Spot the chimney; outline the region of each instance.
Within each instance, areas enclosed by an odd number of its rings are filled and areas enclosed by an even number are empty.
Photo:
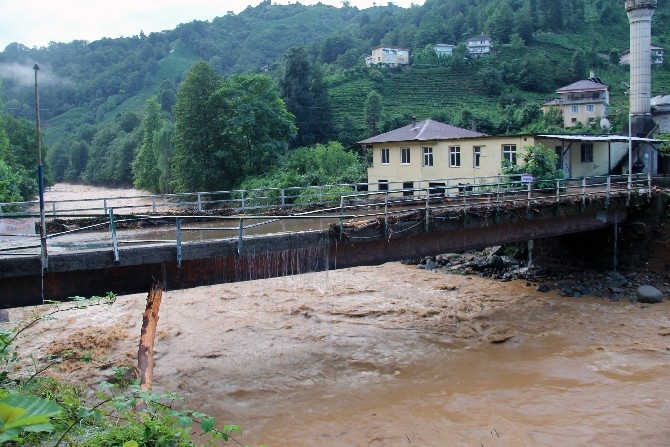
[[[651,95],[651,20],[657,5],[657,0],[625,0],[625,8],[630,24],[630,73],[629,112],[633,117],[633,135],[646,134],[648,125],[651,121],[651,109],[650,105]]]
[[[416,128],[416,116],[413,115],[411,118],[412,120],[411,124],[413,129]]]

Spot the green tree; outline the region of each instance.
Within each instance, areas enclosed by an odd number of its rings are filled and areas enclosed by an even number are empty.
[[[141,139],[140,127],[137,121],[121,113],[113,122],[100,128],[93,139],[88,155],[88,160],[82,175],[83,180],[91,184],[110,185],[132,185],[132,163],[135,157],[135,153],[140,145]],[[135,123],[133,129],[129,123]]]
[[[503,76],[499,69],[491,67],[486,67],[478,70],[477,76],[482,92],[490,96],[499,96],[502,92],[504,87]]]
[[[533,146],[525,146],[524,151],[521,156],[522,163],[515,165],[506,160],[503,166],[503,174],[508,175],[530,174],[535,178],[536,186],[541,188],[554,186],[551,180],[562,179],[564,175],[562,170],[558,169],[558,156],[553,149],[548,148],[541,144],[537,144]]]
[[[30,200],[37,196],[39,190],[37,170],[38,162],[35,129],[35,124],[23,119],[17,119],[7,113],[0,113],[0,159],[3,165],[0,180],[0,195],[10,198],[14,201],[23,201]],[[48,152],[43,145],[42,152],[43,156],[44,180],[46,185],[51,184],[51,171],[46,159]]]
[[[212,97],[223,86],[223,81],[207,62],[198,62],[190,68],[180,86],[174,108],[175,120],[174,154],[173,159],[173,188],[175,192],[186,192],[206,190],[214,191],[231,182],[224,177],[233,174],[238,167],[227,165],[228,151],[227,142],[222,139],[218,127],[219,123],[218,108]]]
[[[174,151],[174,124],[169,121],[164,121],[163,127],[155,133],[153,142],[154,154],[160,174],[158,185],[158,192],[163,193],[173,193],[171,182],[172,176],[172,158]]]
[[[167,80],[163,80],[160,85],[158,94],[157,99],[160,104],[163,111],[171,113],[173,107],[176,102],[176,93],[177,89],[173,81]]]
[[[298,130],[296,137],[291,144],[292,147],[308,146],[320,142],[325,142],[333,135],[332,128],[332,112],[326,86],[320,68],[311,62],[305,47],[291,47],[285,55],[283,60],[284,66],[282,75],[279,81],[280,93],[288,109],[295,117]]]
[[[156,97],[152,97],[147,102],[145,108],[145,116],[141,123],[142,131],[142,142],[132,163],[133,181],[135,188],[142,189],[153,192],[160,192],[159,181],[161,175],[161,171],[158,166],[154,146],[154,136],[163,126],[163,119],[161,115],[161,106]]]
[[[505,43],[509,43],[511,35],[514,31],[514,17],[509,0],[503,0],[495,4],[491,3],[486,9],[490,12],[489,16],[484,25],[484,32],[488,34],[496,42]]]
[[[383,106],[382,97],[377,91],[372,90],[368,94],[365,100],[364,107],[365,122],[370,131],[370,135],[374,136],[378,134],[378,126],[382,119],[382,114]]]
[[[219,127],[226,135],[226,140],[235,150],[229,155],[236,159],[235,165],[239,168],[235,177],[230,179],[233,184],[246,175],[256,175],[264,173],[276,164],[279,156],[285,153],[289,142],[296,134],[293,115],[289,113],[270,77],[256,74],[257,75],[235,75],[225,82],[222,88],[217,91],[213,97],[213,102],[222,105],[218,117]]]

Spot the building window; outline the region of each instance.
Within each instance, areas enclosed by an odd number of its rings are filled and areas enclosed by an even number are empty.
[[[573,117],[571,120],[571,122],[574,123],[572,124],[577,123],[577,119]]]
[[[414,185],[412,181],[407,181],[409,182],[403,182],[403,196],[411,196],[413,195],[413,191]]]
[[[479,146],[474,146],[473,149],[473,168],[480,168],[481,147]]]
[[[460,147],[458,146],[450,146],[449,150],[450,156],[450,167],[460,167]]]
[[[593,104],[587,104],[586,107],[586,111],[589,112],[595,112],[595,105]]]
[[[388,180],[386,180],[380,179],[378,182],[378,190],[381,191],[388,191]]]
[[[587,143],[585,144],[581,144],[581,162],[586,163],[593,162],[593,144],[591,143]]]
[[[503,145],[502,148],[503,161],[508,161],[511,165],[516,165],[517,161],[516,145]]]
[[[577,105],[571,105],[571,113],[578,113],[579,111],[579,106]]]
[[[390,150],[387,148],[382,148],[381,151],[381,163],[384,164],[389,164],[390,162]]]
[[[423,165],[426,166],[433,166],[433,148],[431,147],[423,147]]]
[[[404,148],[401,148],[401,163],[404,165],[409,165],[410,163],[410,149],[406,147],[402,147]]]

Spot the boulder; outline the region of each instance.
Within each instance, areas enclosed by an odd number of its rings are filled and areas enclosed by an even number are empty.
[[[636,291],[636,295],[638,302],[644,303],[648,303],[652,304],[661,302],[663,299],[663,293],[654,287],[649,285],[643,285],[638,287]]]

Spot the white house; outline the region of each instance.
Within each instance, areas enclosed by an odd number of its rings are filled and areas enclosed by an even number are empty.
[[[482,55],[491,53],[492,49],[492,41],[490,37],[481,34],[481,35],[471,37],[467,39],[467,44],[468,50],[471,55]]]
[[[409,50],[397,47],[381,46],[373,47],[370,55],[366,57],[366,65],[369,66],[392,67],[400,67],[409,65]]]

